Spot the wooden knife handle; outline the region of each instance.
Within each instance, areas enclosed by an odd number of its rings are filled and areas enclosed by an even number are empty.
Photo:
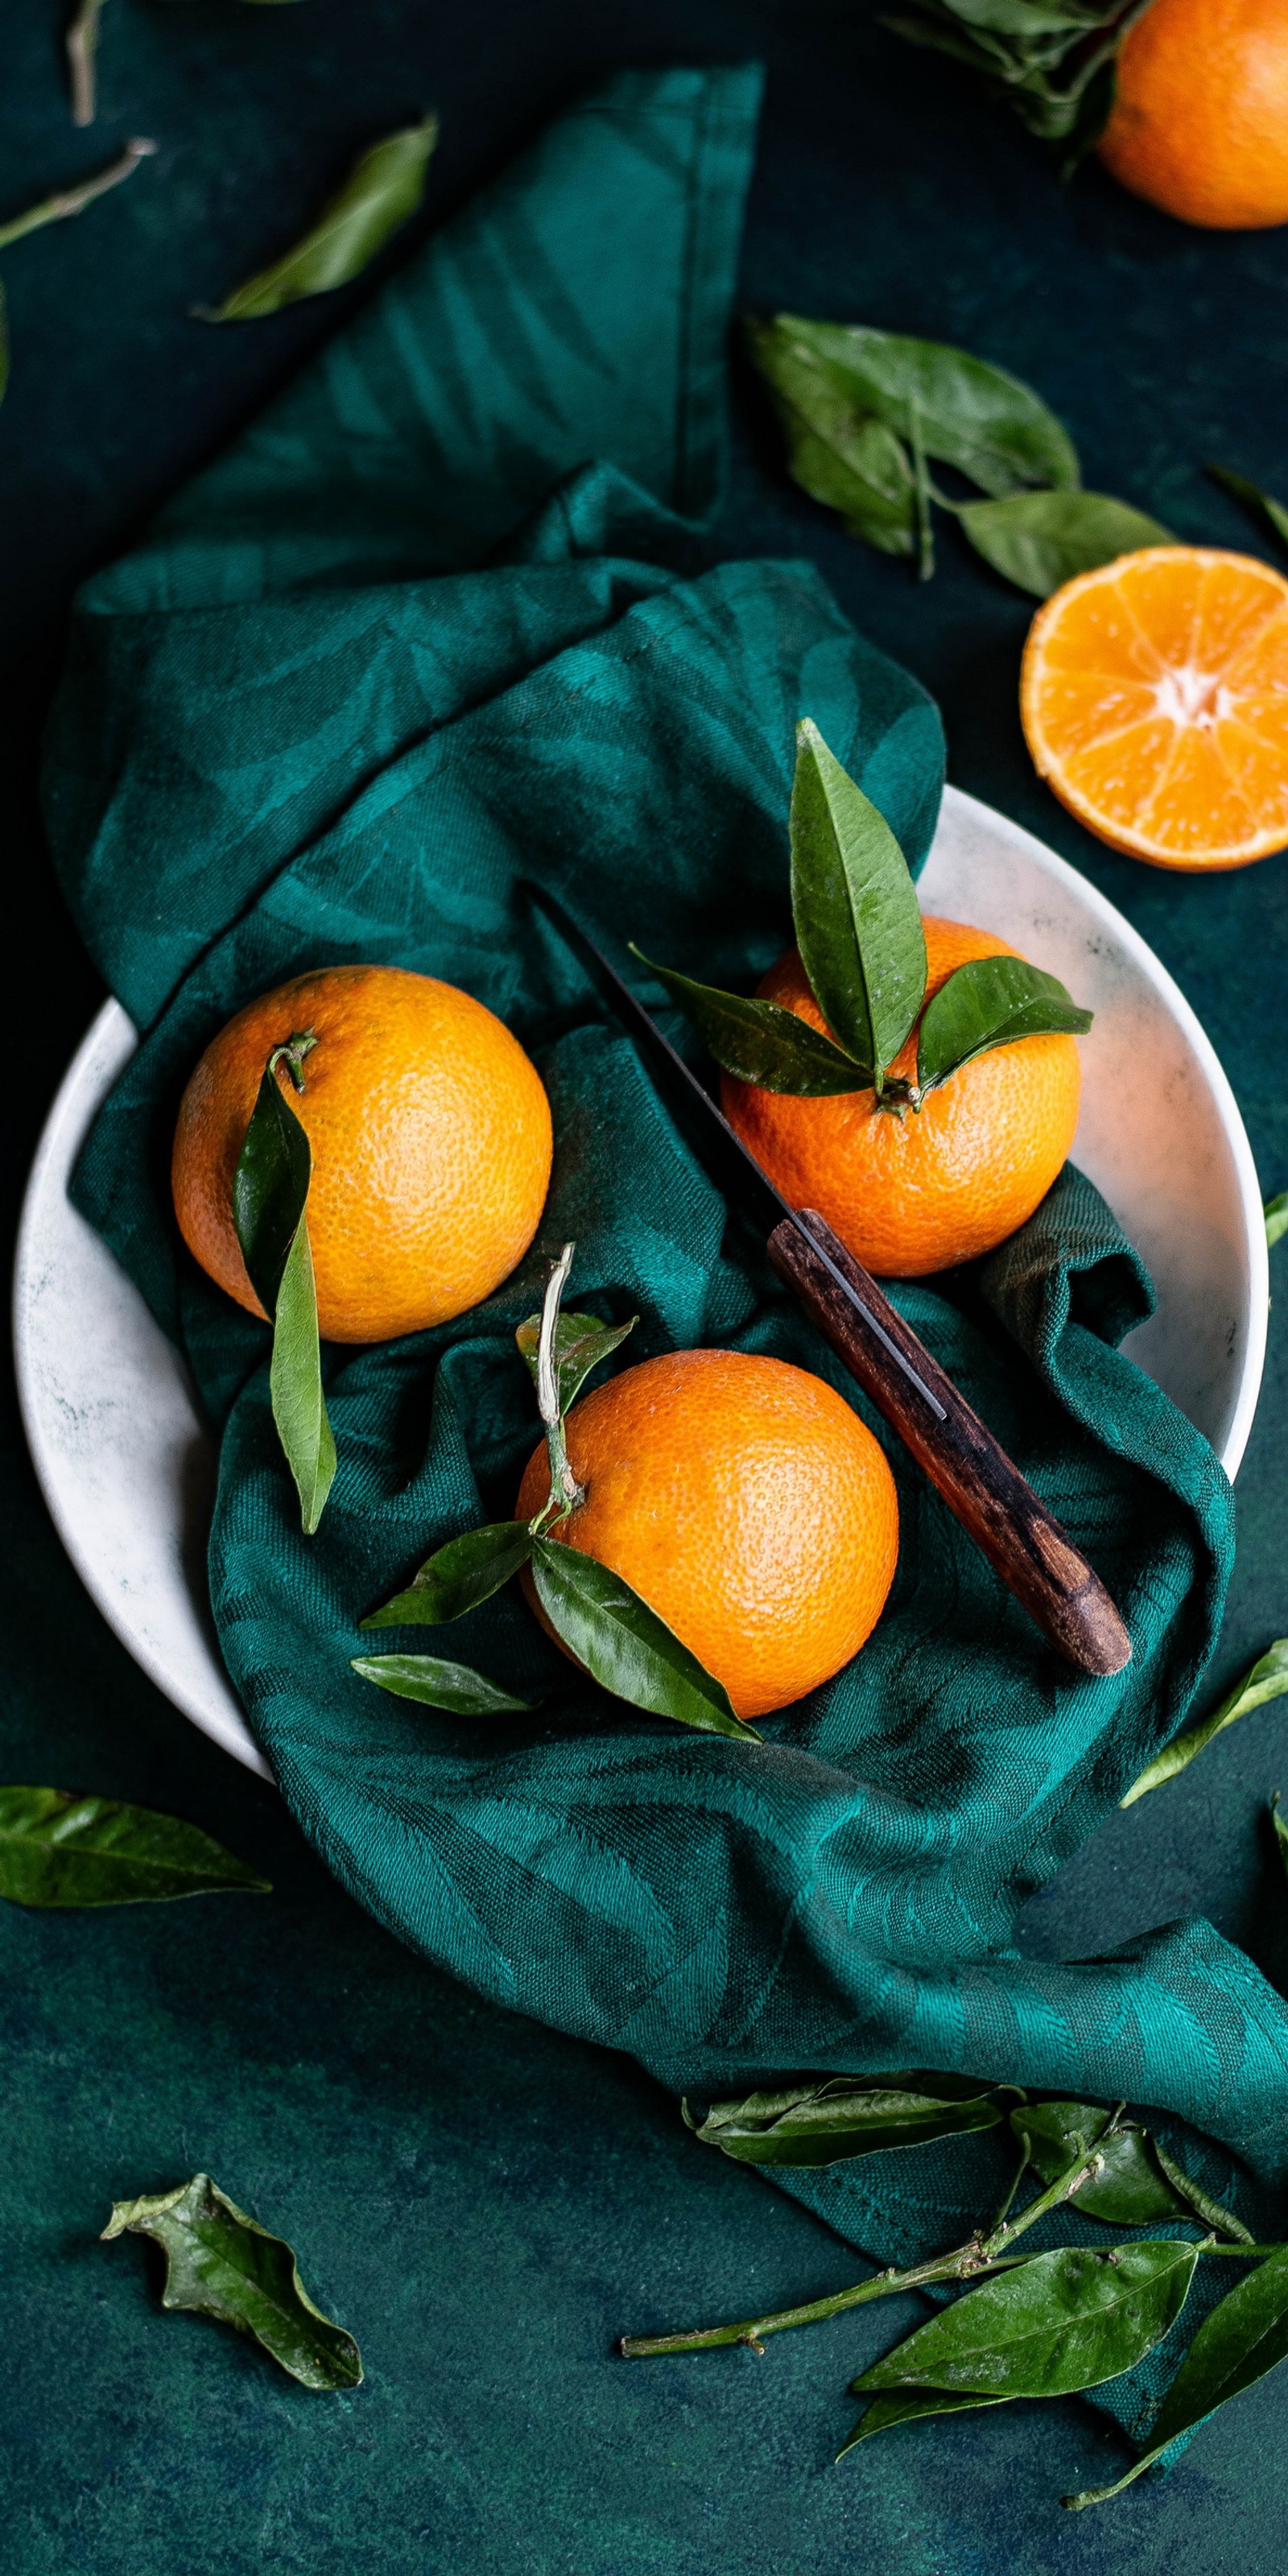
[[[1105,1586],[923,1344],[816,1211],[801,1210],[800,1221],[828,1257],[817,1257],[797,1226],[783,1220],[768,1239],[770,1260],[1008,1586],[1067,1662],[1095,1677],[1118,1673],[1132,1657],[1126,1626]],[[838,1270],[877,1329],[868,1330],[832,1273]]]

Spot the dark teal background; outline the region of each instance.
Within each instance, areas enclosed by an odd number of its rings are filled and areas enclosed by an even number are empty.
[[[5,1913],[6,2203],[7,2549],[20,2572],[302,2569],[341,2555],[352,2568],[720,2571],[761,2555],[787,2575],[899,2559],[911,2569],[1254,2568],[1275,2546],[1277,2385],[1258,2391],[1161,2486],[1076,2525],[1058,2514],[1059,2489],[1113,2473],[1119,2442],[1073,2406],[906,2433],[832,2474],[847,2377],[891,2337],[889,2317],[744,2355],[629,2371],[607,2357],[621,2327],[761,2302],[851,2276],[854,2261],[809,2220],[685,2140],[670,2106],[630,2069],[482,2008],[427,1975],[348,1906],[290,1835],[275,1800],[210,1751],[150,1692],[96,1622],[39,1511],[11,1410],[3,1488],[7,1774],[137,1795],[195,1817],[277,1878],[275,1900],[61,1920]],[[422,232],[555,107],[617,61],[766,55],[772,78],[746,245],[744,299],[941,333],[1032,376],[1075,430],[1089,479],[1153,509],[1181,533],[1245,541],[1237,514],[1196,473],[1210,452],[1282,486],[1288,237],[1204,240],[1132,205],[1092,172],[1062,196],[1033,147],[846,10],[677,7],[177,6],[108,0],[101,132],[77,138],[65,122],[52,29],[9,0],[0,17],[8,117],[4,210],[104,159],[126,131],[154,131],[167,147],[117,198],[0,259],[11,302],[15,377],[0,423],[10,766],[26,784],[64,597],[344,311],[348,297],[238,332],[207,333],[184,317],[289,235],[361,141],[433,102],[446,127]],[[935,688],[949,723],[952,776],[1044,831],[1125,906],[1192,994],[1240,1088],[1267,1189],[1288,1181],[1288,1139],[1271,1034],[1282,1019],[1285,862],[1193,886],[1109,858],[1068,823],[1031,778],[1014,717],[1015,666],[1028,608],[949,544],[934,590],[852,546],[779,478],[752,402],[741,410],[729,550],[813,553],[857,623]],[[1200,1909],[1284,1983],[1288,1906],[1260,1818],[1288,1739],[1275,1709],[1220,1746],[1191,1778],[1108,1828],[1028,1915],[1032,1951],[1072,1956]],[[157,2187],[200,2164],[303,2247],[306,2277],[361,2338],[370,2380],[352,2400],[311,2399],[197,2320],[160,2320],[142,2249],[93,2244],[112,2194]],[[51,1088],[97,996],[53,900],[34,830],[16,851],[15,909],[28,908],[6,1023],[10,1210]],[[1288,1624],[1274,1581],[1283,1364],[1269,1387],[1239,1491],[1241,1557],[1216,1679]]]

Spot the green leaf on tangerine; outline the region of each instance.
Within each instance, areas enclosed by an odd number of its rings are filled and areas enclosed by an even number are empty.
[[[479,1605],[504,1585],[529,1560],[530,1540],[526,1522],[510,1521],[478,1527],[446,1543],[420,1566],[410,1585],[361,1622],[363,1629],[451,1622]]]
[[[986,1050],[1026,1037],[1045,1034],[1086,1034],[1094,1014],[1077,1006],[1060,980],[1022,959],[1000,955],[969,960],[950,975],[926,1007],[919,1028],[917,1080],[922,1090],[940,1084]]]
[[[700,2125],[684,2114],[697,2136],[737,2161],[768,2166],[818,2167],[877,2151],[913,2146],[951,2135],[995,2127],[1003,2115],[991,2095],[972,2080],[922,2074],[828,2079],[813,2085],[797,2085],[712,2103]]]
[[[1196,2244],[1149,2240],[1108,2250],[1062,2247],[987,2279],[928,2322],[853,2384],[855,2394],[922,2386],[1008,2397],[1049,2397],[1079,2392],[1135,2367],[1171,2327],[1184,2304],[1200,2249]]]
[[[539,1600],[558,1636],[604,1689],[634,1705],[702,1731],[760,1742],[752,1729],[737,1719],[725,1690],[655,1612],[623,1580],[586,1553],[561,1541],[539,1538],[533,1541],[532,1569]]]
[[[1267,1248],[1273,1248],[1288,1231],[1288,1192],[1283,1192],[1267,1200],[1264,1204],[1264,1214]]]
[[[311,1151],[307,1134],[281,1089],[275,1067],[277,1050],[264,1073],[234,1173],[232,1198],[235,1230],[250,1281],[268,1318],[273,1318],[284,1269],[306,1205],[311,1176]]]
[[[869,1088],[872,1072],[844,1053],[833,1040],[784,1007],[769,1001],[732,995],[656,965],[633,946],[633,953],[648,967],[695,1026],[715,1061],[733,1077],[773,1092],[802,1097],[824,1097]]]
[[[215,1892],[269,1893],[271,1885],[194,1825],[136,1805],[92,1796],[79,1797],[51,1787],[0,1786],[0,1897],[32,1907],[70,1908],[164,1900]]]
[[[828,1026],[856,1062],[882,1078],[913,1027],[924,996],[926,973],[925,937],[913,882],[901,848],[885,819],[842,768],[811,721],[800,723],[790,815],[792,910],[800,952],[808,980]]]
[[[1133,551],[1176,543],[1171,533],[1153,518],[1110,496],[1079,491],[1041,491],[959,506],[957,516],[973,547],[995,570],[1027,592],[1044,599],[1077,574],[1097,568]]]
[[[395,232],[419,209],[427,164],[437,142],[438,120],[432,115],[385,138],[362,154],[338,192],[329,200],[314,225],[287,253],[234,290],[217,309],[203,310],[198,318],[221,323],[264,317],[306,297],[333,291],[359,275]]]
[[[1160,2458],[1175,2440],[1197,2428],[1216,2409],[1251,2386],[1288,2357],[1288,2248],[1280,2248],[1234,2287],[1203,2322],[1169,2390],[1152,2431],[1149,2447],[1126,2475],[1110,2485],[1063,2497],[1064,2506],[1075,2511],[1114,2498]]]
[[[1123,1809],[1176,1776],[1226,1728],[1254,1709],[1288,1691],[1288,1638],[1275,1641],[1204,1720],[1173,1740],[1143,1771],[1119,1803]]]
[[[568,1412],[587,1376],[628,1338],[639,1318],[635,1316],[620,1326],[605,1325],[594,1315],[561,1311],[556,1319],[553,1352],[557,1402],[561,1414]],[[516,1343],[535,1383],[542,1316],[538,1313],[526,1319],[516,1330]]]
[[[527,1711],[531,1704],[506,1692],[475,1669],[428,1655],[389,1655],[351,1660],[351,1668],[360,1676],[396,1696],[462,1716],[480,1716]]]
[[[109,2241],[129,2231],[151,2237],[163,2247],[167,2265],[162,2306],[200,2311],[254,2338],[295,2380],[312,2389],[332,2391],[357,2386],[364,2376],[355,2339],[322,2312],[304,2290],[293,2249],[241,2210],[202,2172],[168,2193],[117,2202],[102,2236]]]
[[[336,1450],[322,1389],[316,1292],[306,1216],[301,1216],[290,1247],[277,1295],[270,1372],[272,1410],[280,1441],[298,1490],[303,1531],[311,1535],[316,1531],[336,1472]]]
[[[954,2392],[929,2389],[920,2389],[901,2394],[884,2394],[872,2399],[855,2429],[834,2456],[837,2463],[864,2441],[903,2422],[1009,2402],[1004,2396],[990,2396],[975,2392]]]

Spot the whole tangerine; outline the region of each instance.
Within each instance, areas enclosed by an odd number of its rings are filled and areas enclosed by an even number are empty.
[[[725,1687],[737,1715],[746,1721],[788,1704],[829,1679],[860,1649],[880,1615],[895,1571],[899,1513],[893,1477],[880,1446],[850,1406],[826,1382],[793,1365],[762,1355],[696,1350],[657,1357],[626,1370],[575,1405],[567,1417],[568,1458],[587,1499],[548,1536],[589,1553],[630,1585]],[[549,1490],[545,1445],[528,1461],[515,1507],[518,1518],[531,1519]]]
[[[1217,229],[1267,228],[1288,221],[1288,0],[1154,0],[1129,29],[1116,57],[1114,103],[1097,151],[1104,165],[1127,189],[1187,223]]]
[[[517,1040],[490,1010],[456,987],[426,975],[388,966],[344,965],[303,974],[248,1003],[212,1041],[186,1084],[171,1156],[174,1205],[184,1240],[212,1279],[246,1310],[263,1315],[243,1262],[231,1208],[234,1173],[269,1055],[296,1034],[311,1032],[315,1041],[302,1059],[302,1092],[278,1069],[278,1083],[308,1136],[313,1160],[306,1211],[322,1337],[343,1342],[381,1341],[449,1320],[487,1297],[518,1263],[533,1239],[545,1199],[552,1158],[551,1112],[541,1079]]]
[[[722,1075],[724,1114],[783,1196],[795,1207],[818,1209],[850,1251],[875,1275],[911,1277],[938,1271],[989,1251],[1028,1219],[1051,1185],[1070,1151],[1078,1117],[1081,1070],[1076,1039],[1067,1035],[1039,1035],[1012,1041],[977,1056],[925,1095],[919,1108],[879,1108],[871,1089],[813,1099],[777,1093]],[[924,920],[927,955],[926,1000],[968,959],[1019,953],[996,935],[932,916]],[[772,969],[758,991],[822,1031],[826,1025],[794,947]],[[890,1070],[910,1082],[916,1073],[915,1032]]]

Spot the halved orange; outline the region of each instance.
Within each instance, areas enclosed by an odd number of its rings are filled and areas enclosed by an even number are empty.
[[[1021,681],[1021,714],[1026,740],[1039,773],[1072,813],[1110,846],[1167,868],[1230,869],[1288,847],[1288,580],[1263,562],[1234,553],[1174,545],[1135,552],[1069,581],[1038,611],[1026,642]]]

